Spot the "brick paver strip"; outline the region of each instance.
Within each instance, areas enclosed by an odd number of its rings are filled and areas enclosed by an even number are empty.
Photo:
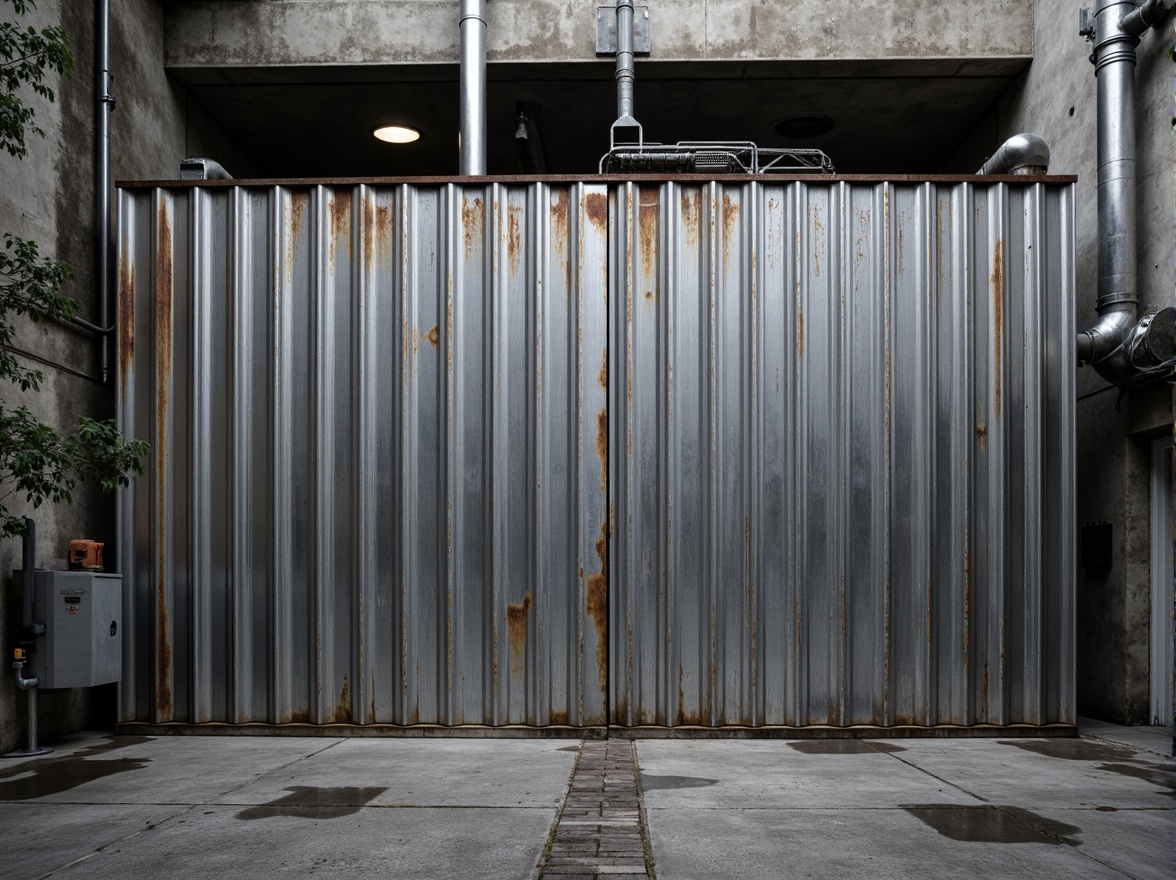
[[[587,741],[582,744],[566,797],[555,827],[549,851],[540,865],[540,876],[552,880],[573,880],[579,878],[653,878],[652,866],[646,859],[647,835],[637,781],[635,747],[631,741],[610,739],[602,741]]]

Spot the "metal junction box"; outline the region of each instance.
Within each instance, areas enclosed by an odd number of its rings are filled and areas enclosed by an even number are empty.
[[[36,620],[46,625],[45,633],[37,637],[36,649],[31,658],[30,672],[38,677],[42,688],[52,689],[86,687],[120,681],[122,676],[122,576],[114,574],[64,571],[37,571],[35,583]]]

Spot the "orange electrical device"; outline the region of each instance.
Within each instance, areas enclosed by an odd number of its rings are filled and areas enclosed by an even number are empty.
[[[81,571],[99,572],[103,570],[103,554],[104,544],[85,539],[70,540],[68,566],[70,570]]]

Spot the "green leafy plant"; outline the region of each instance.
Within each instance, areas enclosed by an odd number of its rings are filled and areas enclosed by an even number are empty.
[[[96,480],[104,492],[129,483],[129,474],[143,474],[142,460],[150,449],[144,441],[123,441],[115,421],[80,418],[75,435],[65,435],[37,419],[25,405],[12,407],[0,402],[0,538],[24,534],[24,520],[11,512],[9,505],[22,499],[35,508],[46,502],[73,503],[73,491],[80,482]],[[78,301],[59,292],[63,284],[75,277],[69,264],[42,258],[35,242],[4,232],[0,261],[0,380],[17,385],[22,393],[39,392],[44,374],[21,363],[11,349],[16,333],[15,319],[22,316],[34,322],[75,317]],[[23,100],[28,91],[52,103],[56,97],[46,78],[53,73],[68,77],[74,66],[65,31],[59,27],[38,29],[11,21],[0,21],[0,148],[19,160],[28,155],[27,135],[45,136],[36,123],[35,109]],[[19,17],[35,6],[34,0],[4,0]]]

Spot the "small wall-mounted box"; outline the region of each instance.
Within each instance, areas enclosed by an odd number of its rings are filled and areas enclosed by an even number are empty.
[[[35,618],[46,625],[46,631],[37,637],[35,651],[31,654],[28,673],[38,677],[40,687],[48,689],[86,687],[120,681],[122,676],[122,576],[114,574],[66,571],[37,571],[35,579]]]

